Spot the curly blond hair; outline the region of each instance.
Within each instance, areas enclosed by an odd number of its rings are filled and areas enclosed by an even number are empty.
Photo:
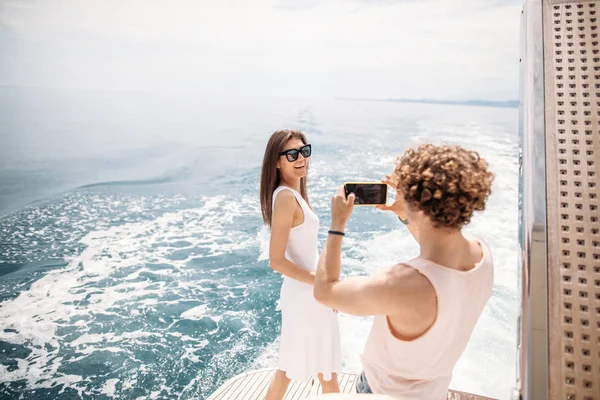
[[[398,184],[397,189],[401,191],[407,205],[410,209],[423,211],[431,220],[436,228],[446,228],[459,229],[469,223],[475,211],[484,211],[487,199],[491,193],[491,187],[494,176],[488,169],[488,164],[477,152],[466,150],[459,146],[424,144],[415,149],[409,149],[397,159],[394,177]]]

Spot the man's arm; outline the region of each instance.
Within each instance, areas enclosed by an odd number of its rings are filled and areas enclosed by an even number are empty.
[[[318,263],[313,292],[317,301],[331,308],[354,315],[392,315],[402,312],[402,307],[412,307],[415,301],[420,301],[422,297],[435,295],[435,291],[429,280],[414,269],[408,266],[398,265],[368,277],[353,277],[340,281],[341,249],[343,236],[335,234],[329,234]],[[344,232],[346,223],[352,212],[353,208],[354,194],[350,194],[347,199],[342,186],[332,200],[331,231]]]
[[[339,281],[341,265],[341,249],[343,236],[338,234],[329,234],[319,259],[314,283],[313,294],[316,300],[323,303],[329,296],[332,284]],[[344,232],[346,222],[353,210],[354,194],[350,194],[348,199],[345,198],[345,193],[341,187],[332,199],[332,217],[330,231]]]
[[[319,259],[314,288],[314,297],[322,304],[342,312],[358,316],[383,315],[395,315],[424,298],[435,296],[435,292],[429,280],[413,268],[402,265],[393,266],[368,277],[358,276],[340,280],[340,270],[341,238],[330,236]]]

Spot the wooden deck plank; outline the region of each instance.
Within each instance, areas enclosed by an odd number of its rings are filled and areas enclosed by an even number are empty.
[[[345,393],[344,389],[347,383],[350,378],[350,374],[346,373],[340,373],[342,374],[338,374],[338,383],[340,390],[341,393]]]
[[[345,382],[344,387],[340,387],[340,391],[343,393],[354,393],[355,391],[355,386],[354,384],[358,376],[357,374],[346,374],[348,378]]]
[[[315,384],[315,380],[311,380],[307,382],[302,391],[298,395],[298,399],[304,399],[309,398],[310,393],[312,389]]]
[[[227,392],[231,391],[233,387],[239,379],[243,379],[240,376],[236,376],[231,379],[227,381],[214,393],[208,398],[211,400],[222,400]]]
[[[267,371],[258,371],[253,377],[253,381],[252,385],[248,388],[240,399],[241,400],[251,400],[255,399],[255,395],[257,391],[261,389],[265,382],[267,387],[269,383],[264,381],[272,375]]]
[[[315,379],[308,397],[311,398],[315,397],[319,392],[320,394],[320,381],[317,379]]]
[[[357,383],[360,378],[360,376],[359,374],[355,374],[352,380],[351,386],[351,390],[353,393],[356,392],[356,387]]]
[[[237,400],[246,393],[255,381],[258,374],[259,373],[249,373],[245,378],[244,382],[242,382],[236,391],[234,396],[230,398],[233,400]]]
[[[265,396],[272,377],[275,371],[274,369],[264,369],[266,370],[251,371],[241,374],[230,379],[206,400],[263,400]],[[319,379],[302,382],[293,380],[284,397],[285,400],[293,400],[310,399],[322,393],[321,385]],[[341,393],[351,394],[355,392],[355,385],[359,375],[355,373],[341,373],[337,375]],[[487,397],[449,390],[447,400],[494,400]]]
[[[265,375],[263,380],[259,387],[258,386],[253,396],[255,396],[251,398],[251,400],[261,398],[261,399],[265,396],[261,397],[260,398],[260,394],[264,391],[264,392],[266,396],[266,391],[268,390],[270,383],[274,375],[275,371],[265,371],[264,373]]]
[[[315,380],[315,384],[313,387],[314,391],[313,389],[310,393],[311,396],[317,396],[323,393],[323,389],[321,386],[321,381],[317,379]]]
[[[240,374],[239,378],[232,382],[230,386],[231,386],[230,390],[223,392],[221,396],[216,400],[224,400],[235,399],[240,392],[240,390],[243,386],[246,383],[252,379],[252,373],[245,373],[241,375]]]
[[[312,380],[307,380],[309,381],[304,381],[298,382],[298,383],[293,390],[291,389],[288,396],[289,396],[286,400],[290,400],[303,399],[302,395],[307,387],[310,388],[312,385]]]
[[[243,388],[248,382],[252,380],[252,375],[250,374],[243,377],[237,381],[235,386],[232,387],[232,389],[222,396],[221,400],[232,400],[236,398],[241,392]]]
[[[301,399],[306,398],[303,395],[308,387],[309,390],[312,386],[312,380],[308,380],[303,382],[302,383],[298,388],[294,394],[295,395],[291,398],[294,399]]]
[[[233,386],[233,384],[244,377],[247,373],[242,373],[242,374],[234,376],[229,379],[223,384],[213,393],[209,396],[207,400],[220,400],[223,398],[224,394],[231,390]]]
[[[256,382],[257,378],[260,374],[260,372],[250,372],[246,377],[245,382],[241,383],[239,388],[236,391],[237,395],[235,400],[239,400],[239,398],[245,396],[250,389]]]
[[[263,386],[259,392],[258,391],[258,395],[252,400],[263,399],[267,396],[266,395],[269,385],[263,385]]]
[[[209,396],[209,399],[214,400],[218,399],[220,398],[222,393],[225,391],[230,389],[230,386],[228,385],[229,381],[227,381],[227,382],[219,387],[216,391]]]
[[[352,374],[351,378],[350,378],[348,383],[345,389],[346,391],[346,393],[356,393],[356,383],[359,376],[359,374]]]
[[[356,386],[359,375],[354,375],[350,380],[346,388],[346,393],[356,393]]]
[[[237,376],[233,378],[228,381],[221,387],[224,390],[218,390],[216,393],[209,397],[209,400],[222,400],[226,398],[227,394],[233,390],[239,384],[241,380],[243,380],[245,376],[241,375],[243,376]]]
[[[292,381],[289,386],[284,397],[284,400],[292,400],[293,398],[293,393],[295,393],[295,392],[302,383],[303,382],[296,381]]]

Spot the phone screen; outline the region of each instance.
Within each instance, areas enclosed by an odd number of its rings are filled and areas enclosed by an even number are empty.
[[[382,183],[348,183],[344,185],[346,197],[351,193],[355,194],[354,205],[370,205],[385,204],[387,200],[387,185]]]

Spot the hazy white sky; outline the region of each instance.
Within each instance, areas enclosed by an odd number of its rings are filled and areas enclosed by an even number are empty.
[[[479,99],[505,100],[518,98],[519,28],[521,1],[508,0],[214,0],[1,0],[0,5],[0,85],[121,89],[192,90],[212,94],[248,95],[253,94],[298,97],[323,97]]]

